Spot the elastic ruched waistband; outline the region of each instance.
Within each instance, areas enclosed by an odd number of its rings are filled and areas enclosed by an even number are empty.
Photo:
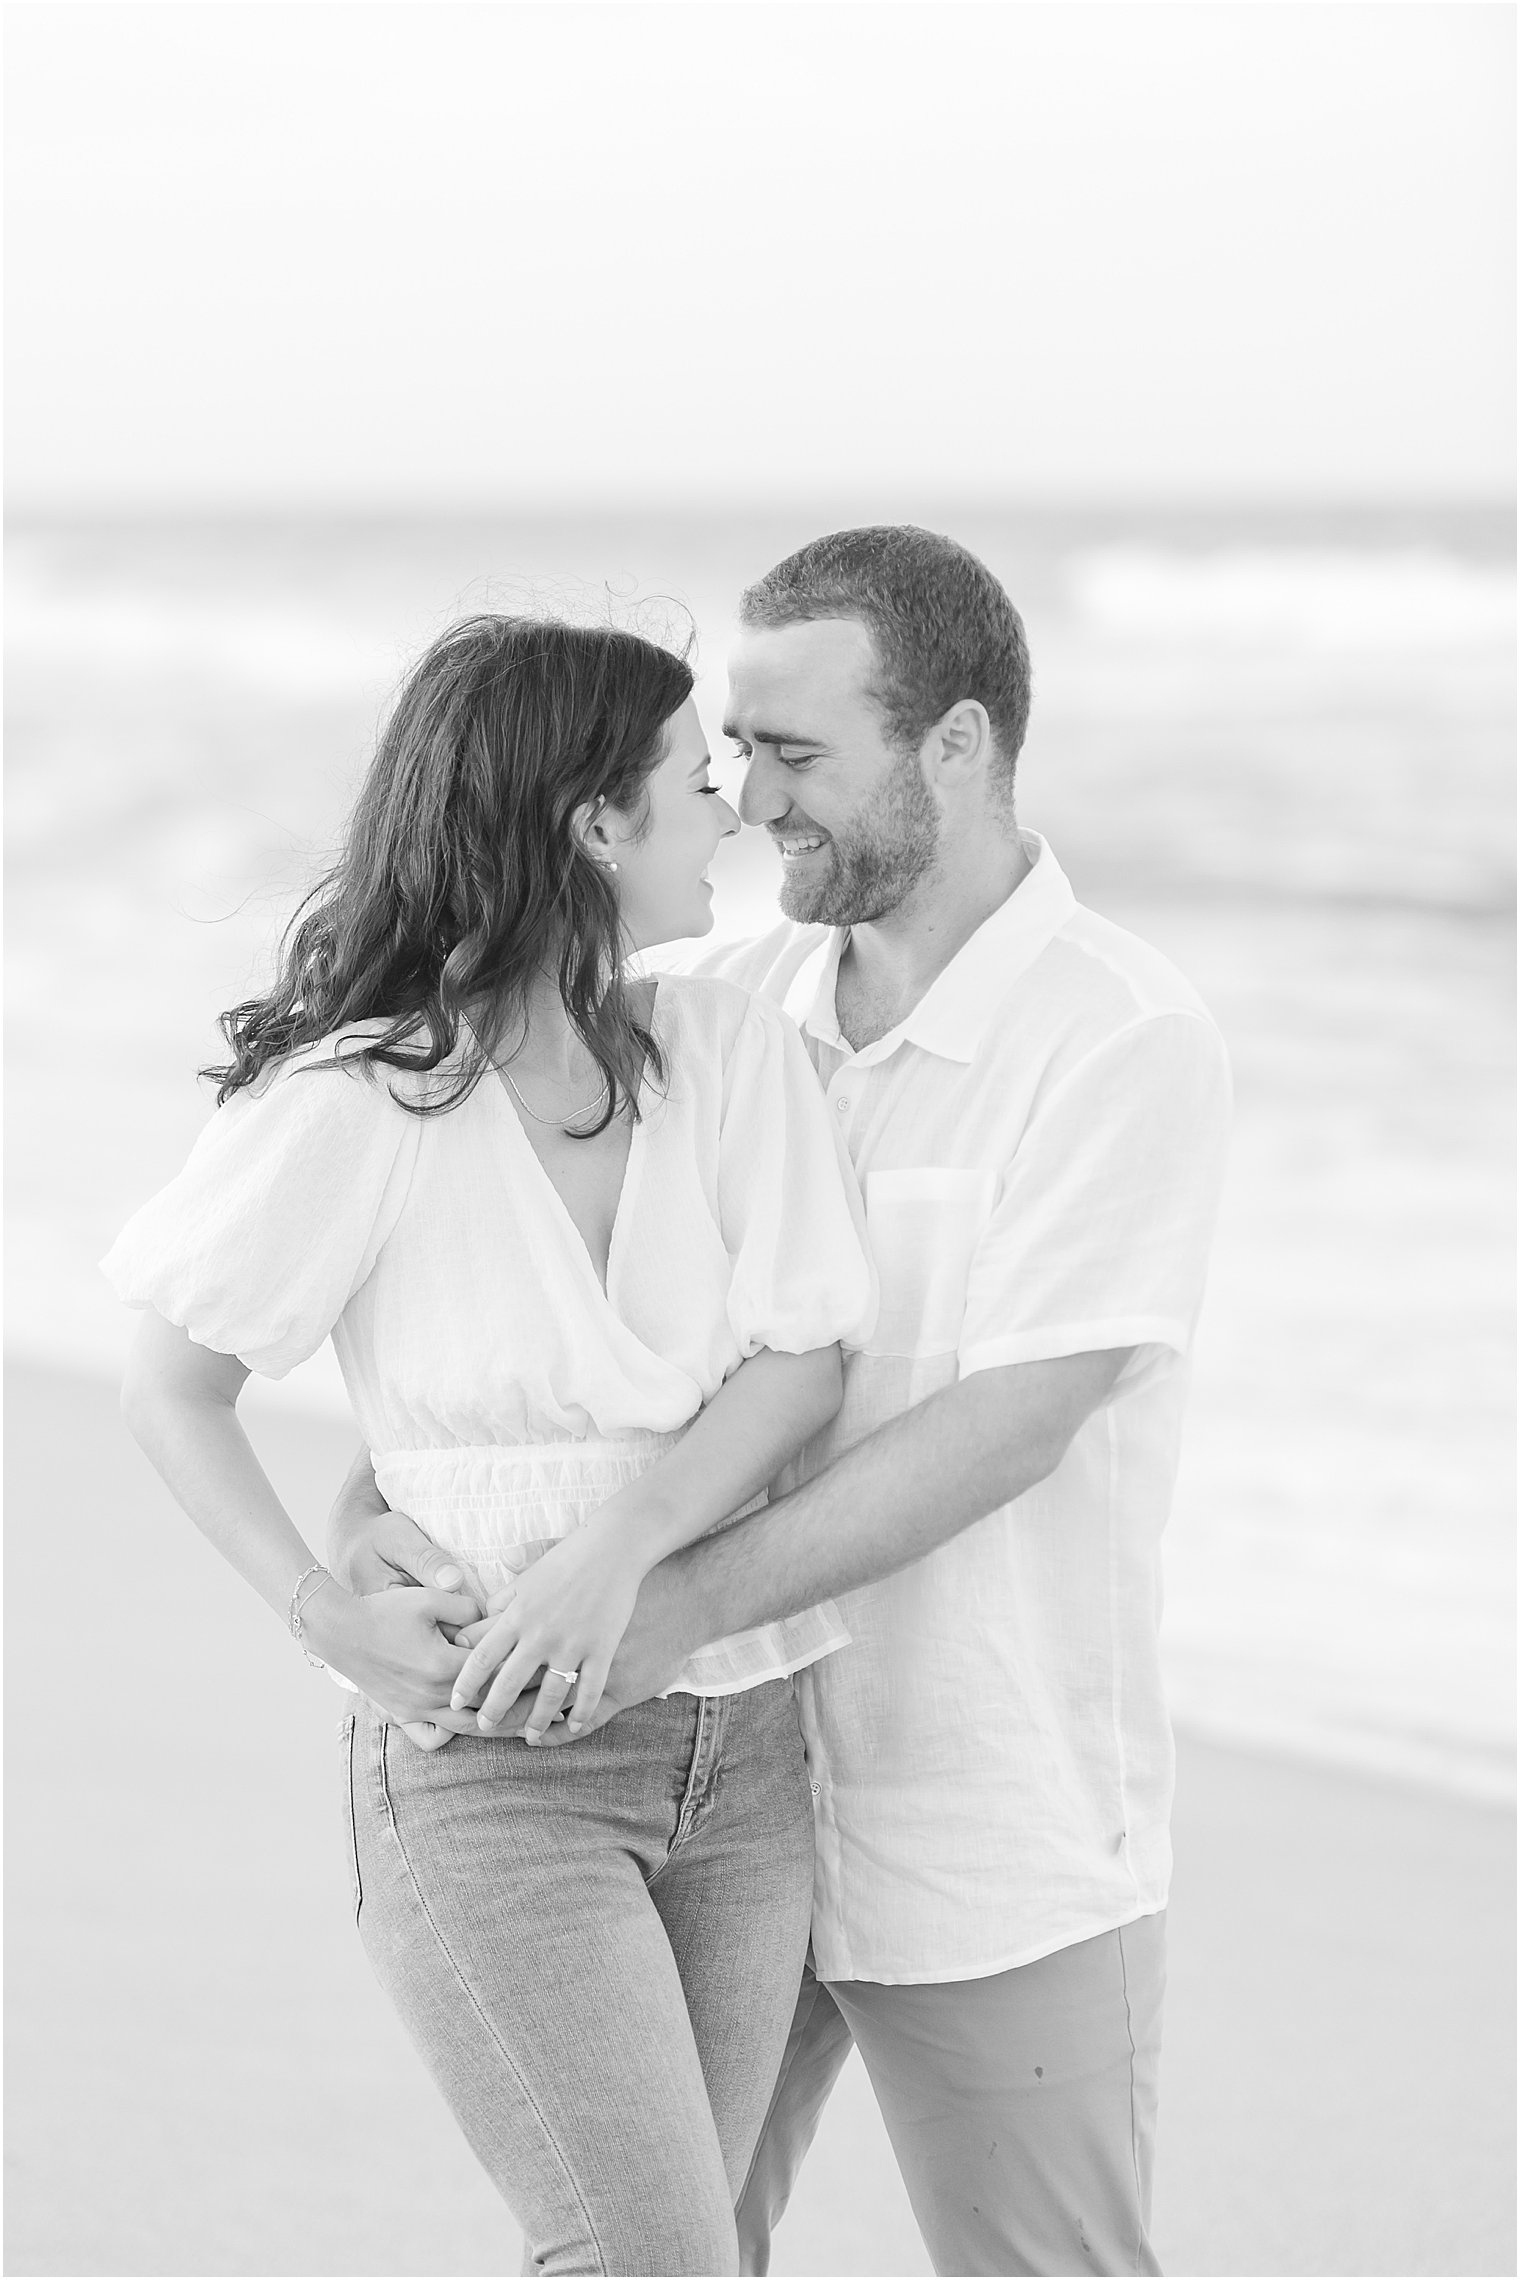
[[[380,1490],[391,1505],[410,1511],[422,1524],[421,1504],[431,1513],[491,1514],[499,1524],[524,1519],[523,1540],[565,1530],[541,1525],[543,1515],[562,1505],[574,1512],[565,1526],[574,1526],[587,1507],[602,1501],[642,1474],[679,1443],[680,1433],[648,1433],[617,1439],[376,1451],[373,1459]]]
[[[543,1547],[581,1525],[604,1502],[641,1475],[678,1444],[681,1434],[651,1432],[618,1439],[382,1451],[372,1453],[377,1483],[389,1506],[409,1514],[424,1532],[472,1566],[503,1564],[513,1570],[521,1568],[523,1547]],[[740,1509],[747,1513],[766,1501],[762,1493]]]

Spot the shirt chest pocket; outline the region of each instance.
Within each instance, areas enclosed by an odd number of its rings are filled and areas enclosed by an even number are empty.
[[[915,1357],[953,1351],[959,1341],[972,1256],[993,1208],[997,1184],[996,1173],[934,1167],[869,1172],[866,1182],[868,1235],[880,1282],[880,1312],[869,1350]]]

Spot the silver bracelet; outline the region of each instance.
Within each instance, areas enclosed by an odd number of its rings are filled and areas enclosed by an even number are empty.
[[[307,1648],[303,1635],[302,1626],[305,1607],[321,1588],[323,1582],[334,1580],[325,1566],[320,1563],[312,1563],[298,1578],[292,1592],[288,1618],[291,1635],[302,1648],[308,1662],[315,1668],[325,1669],[326,1665]],[[322,1579],[302,1598],[303,1588],[313,1576]]]

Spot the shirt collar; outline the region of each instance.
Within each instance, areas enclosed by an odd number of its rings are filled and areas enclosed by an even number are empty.
[[[1032,866],[1018,885],[957,952],[902,1021],[856,1057],[863,1061],[883,1060],[904,1040],[947,1059],[971,1063],[994,1013],[1011,986],[1051,942],[1076,907],[1074,894],[1052,851],[1039,834],[1021,829],[1018,838]],[[833,928],[801,964],[785,997],[785,1010],[809,1035],[849,1056],[852,1050],[839,1031],[835,1002],[838,967],[849,930]]]

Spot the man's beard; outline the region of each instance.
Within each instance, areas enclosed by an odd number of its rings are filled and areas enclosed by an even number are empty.
[[[940,824],[935,803],[919,772],[915,756],[904,754],[863,811],[853,820],[847,833],[834,834],[817,856],[784,867],[779,904],[784,915],[797,923],[848,926],[879,920],[897,907],[933,864],[937,851]]]

